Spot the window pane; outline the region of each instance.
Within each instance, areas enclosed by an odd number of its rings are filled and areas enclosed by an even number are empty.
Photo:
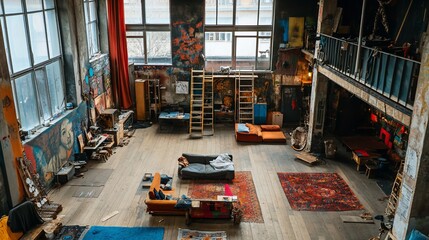
[[[96,6],[96,2],[90,2],[89,5],[89,21],[93,21],[97,20],[97,14],[96,10],[97,10]]]
[[[22,13],[22,6],[21,1],[13,0],[3,0],[4,8],[5,15],[6,14],[17,13]]]
[[[236,13],[236,25],[257,25],[257,23],[258,1],[239,1],[237,2]]]
[[[64,93],[63,80],[61,70],[61,66],[60,61],[56,61],[46,66],[46,72],[48,80],[48,87],[51,105],[51,110],[53,115],[55,115],[61,112],[65,109],[65,98]]]
[[[141,24],[143,23],[142,18],[142,11],[141,0],[127,0],[129,1],[124,1],[125,22],[125,24]]]
[[[250,37],[237,37],[236,42],[236,66],[239,67],[253,67],[255,66],[256,54],[256,38]]]
[[[48,60],[48,54],[44,23],[43,16],[43,12],[38,12],[36,13],[28,14],[28,24],[32,49],[33,54],[34,64],[37,64],[42,62]]]
[[[6,53],[8,68],[9,72],[11,72],[9,56],[8,44],[8,40],[5,34],[5,26],[3,17],[0,17],[0,23],[2,27],[2,29],[4,44]]]
[[[35,71],[35,73],[37,88],[39,100],[40,105],[42,114],[43,120],[48,120],[51,116],[50,110],[49,107],[49,102],[47,86],[47,82],[44,69],[40,69]]]
[[[218,24],[232,24],[233,22],[233,1],[231,0],[218,0]]]
[[[205,5],[205,24],[208,25],[215,25],[216,23],[216,0],[206,0]]]
[[[49,9],[54,8],[54,0],[44,0],[44,3],[45,9]]]
[[[257,36],[257,32],[235,32],[235,35],[238,36]]]
[[[232,32],[206,32],[206,35],[213,36],[209,41],[206,36],[205,44],[205,48],[206,64],[205,68],[208,70],[212,70],[212,69],[216,70],[220,69],[220,66],[232,66]],[[216,40],[216,35],[218,37]]]
[[[50,11],[46,11],[47,34],[48,38],[48,45],[51,59],[55,57],[60,55],[59,36],[57,27],[56,14],[54,10],[48,10]]]
[[[14,40],[9,42],[10,46],[10,49],[14,49],[11,52],[11,58],[13,70],[14,73],[25,69],[30,67],[29,51],[28,46],[27,37],[26,37],[24,20],[22,15],[17,15],[11,16],[6,17],[6,20],[8,32],[8,36],[13,36]]]
[[[26,0],[26,3],[27,11],[37,11],[42,10],[42,0]]]
[[[257,69],[260,70],[266,70],[270,69],[270,65],[271,51],[270,53],[271,45],[271,40],[268,38],[259,38],[258,43],[258,58]]]
[[[144,57],[145,59],[144,43],[144,39],[143,37],[139,38],[128,38],[127,36],[127,43],[128,57],[129,61],[136,63],[140,63],[144,64],[145,62]]]
[[[170,32],[148,32],[146,33],[147,37],[147,46],[148,64],[154,64],[152,63],[161,64],[171,64],[172,59],[171,58],[171,41]]]
[[[99,52],[98,46],[97,31],[96,22],[93,22],[87,25],[87,32],[88,50],[90,55],[92,56],[97,53]]]
[[[259,25],[272,25],[273,6],[273,0],[260,0],[260,6],[259,21]]]
[[[146,21],[147,24],[166,24],[170,23],[169,5],[169,1],[167,0],[160,0],[156,1],[145,1],[145,5]]]
[[[23,130],[29,130],[39,125],[40,123],[39,118],[36,98],[34,85],[32,79],[32,72],[25,75],[16,79],[15,80],[15,85],[20,87],[15,87],[16,93],[16,101],[18,105],[19,111],[19,117]]]
[[[3,13],[2,3],[1,5],[0,3],[0,15],[4,14]]]

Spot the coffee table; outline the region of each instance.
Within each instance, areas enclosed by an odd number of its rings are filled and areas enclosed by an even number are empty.
[[[158,118],[159,128],[161,130],[163,130],[163,126],[164,128],[166,124],[170,124],[174,125],[179,124],[184,124],[186,125],[187,133],[188,131],[190,117],[189,113],[169,112],[161,112]]]

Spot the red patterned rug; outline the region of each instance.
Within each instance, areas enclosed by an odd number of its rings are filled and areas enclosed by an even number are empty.
[[[210,180],[202,180],[194,181],[190,184],[188,194],[192,198],[196,198],[205,199],[209,198],[216,199],[217,195],[225,195],[225,184],[228,184],[231,190],[232,194],[237,196],[238,199],[241,203],[243,210],[243,215],[242,222],[264,223],[261,210],[253,181],[251,172],[247,171],[235,171],[235,177],[232,182],[228,181]]]
[[[341,211],[358,210],[363,209],[363,207],[345,181],[336,173],[278,173],[278,175],[280,182],[292,209],[296,210],[317,211]]]

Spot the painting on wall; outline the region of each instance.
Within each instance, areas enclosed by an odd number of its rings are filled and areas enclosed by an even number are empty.
[[[177,0],[172,0],[170,5],[175,6],[175,11],[171,11],[172,27],[172,50],[173,58],[172,62],[175,67],[202,69],[204,65],[204,61],[202,56],[204,43],[203,16],[204,14],[204,1],[199,1],[193,0],[184,2]]]
[[[214,83],[214,101],[215,109],[219,109],[220,108],[230,110],[234,110],[235,106],[234,102],[235,86],[235,78],[215,78]]]
[[[304,33],[304,17],[290,17],[289,20],[289,27],[288,31],[289,31],[288,37],[289,41],[289,46],[292,47],[303,47]]]
[[[77,140],[78,135],[82,134],[82,128],[81,130],[82,122],[86,122],[87,116],[86,109],[87,107],[85,103],[81,103],[79,107],[54,124],[47,130],[28,142],[24,144],[24,150],[28,158],[36,168],[37,172],[39,175],[42,183],[48,188],[53,185],[55,172],[58,172],[65,163],[73,157],[73,153],[76,153],[80,151],[79,144]]]

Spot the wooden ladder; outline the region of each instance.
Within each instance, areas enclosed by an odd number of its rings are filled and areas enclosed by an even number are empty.
[[[254,86],[254,72],[250,75],[242,75],[240,71],[236,71],[236,89],[238,89],[238,97],[237,101],[238,101],[237,117],[236,121],[239,123],[253,123],[254,117],[254,107],[253,103],[254,99],[254,92],[253,94]]]
[[[404,160],[401,160],[401,162],[398,170],[397,175],[393,184],[392,190],[390,196],[389,195],[389,200],[385,211],[386,215],[394,215],[396,210],[401,190],[401,186],[403,177],[404,165]]]
[[[204,73],[203,81],[204,83],[204,91],[203,116],[203,135],[206,136],[210,136],[214,135],[214,114],[213,83],[214,81],[213,70],[211,75],[207,75]]]
[[[204,70],[197,70],[191,69],[191,85],[190,108],[189,132],[191,138],[199,138],[203,136],[203,114],[204,92],[204,77],[205,73]]]

